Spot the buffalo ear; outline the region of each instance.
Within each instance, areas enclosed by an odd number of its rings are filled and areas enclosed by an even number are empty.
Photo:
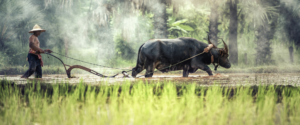
[[[219,53],[222,57],[225,52],[221,49],[219,49]]]

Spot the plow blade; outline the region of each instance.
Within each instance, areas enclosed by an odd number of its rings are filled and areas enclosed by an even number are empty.
[[[117,74],[113,76],[106,76],[99,73],[93,70],[80,65],[72,65],[74,66],[69,66],[69,67],[66,71],[68,78],[72,78],[71,75],[71,70],[76,68],[84,70],[98,76],[105,78],[113,78],[118,75],[119,74]],[[67,64],[66,66],[68,66]]]

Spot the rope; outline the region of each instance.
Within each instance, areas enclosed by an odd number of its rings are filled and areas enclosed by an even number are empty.
[[[52,53],[62,56],[66,57],[67,58],[71,59],[84,63],[97,66],[108,68],[113,69],[126,70],[128,69],[116,68],[106,66],[93,63],[91,63],[77,59],[64,55],[60,54],[56,52],[51,51],[53,52]],[[129,71],[125,71],[128,72],[133,70],[127,70]]]
[[[162,70],[169,68],[173,66],[175,66],[181,63],[191,59],[204,53],[206,53],[204,51],[200,53],[191,57],[177,63],[173,65],[171,65],[162,69],[159,69]],[[149,74],[159,71],[159,70],[155,70],[157,71],[150,72],[144,75],[138,76],[137,78],[148,75]]]

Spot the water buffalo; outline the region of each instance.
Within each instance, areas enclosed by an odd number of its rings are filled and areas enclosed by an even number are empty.
[[[137,77],[135,76],[146,68],[146,73],[145,77],[152,77],[155,68],[161,72],[165,72],[179,70],[183,70],[183,77],[188,77],[189,73],[194,73],[198,69],[206,71],[209,75],[213,75],[211,69],[207,65],[212,63],[216,63],[221,66],[225,68],[230,68],[231,65],[228,59],[228,48],[225,42],[223,40],[224,48],[218,48],[213,45],[209,52],[204,53],[189,60],[183,62],[177,65],[174,65],[175,64],[184,60],[200,53],[209,45],[192,38],[181,37],[176,39],[152,39],[146,42],[139,47],[137,62],[136,67],[132,69],[132,77]],[[209,39],[208,37],[208,44],[212,44]],[[169,66],[173,65],[175,66]]]

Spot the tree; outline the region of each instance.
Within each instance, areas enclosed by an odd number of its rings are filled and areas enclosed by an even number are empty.
[[[229,59],[232,64],[238,64],[238,52],[237,37],[238,21],[237,8],[238,0],[229,0],[230,17],[229,32]]]
[[[250,32],[255,32],[256,35],[252,36],[257,38],[255,42],[257,45],[256,52],[257,50],[256,61],[263,59],[267,59],[270,61],[264,60],[260,62],[270,62],[271,56],[271,47],[269,41],[273,38],[275,31],[277,18],[276,17],[276,8],[274,8],[278,5],[276,2],[265,0],[257,0],[253,1],[241,0],[228,0],[229,8],[229,18],[230,22],[229,27],[229,58],[232,64],[238,64],[238,44],[237,39],[238,34],[244,35],[244,28]],[[238,12],[238,5],[241,9]],[[242,27],[237,26],[241,25]]]
[[[287,36],[288,42],[285,42],[291,46],[294,44],[296,45],[296,49],[298,49],[300,46],[300,34],[299,36],[300,30],[300,24],[299,22],[300,18],[300,14],[299,16],[300,11],[299,7],[300,3],[299,1],[285,1],[280,3],[280,18],[279,22],[283,29],[281,32]]]
[[[214,45],[218,46],[218,32],[219,34],[218,25],[221,24],[217,21],[219,21],[219,14],[218,10],[219,6],[219,1],[217,0],[212,0],[210,3],[210,8],[211,12],[210,16],[209,31],[208,36],[209,34],[210,39]]]
[[[257,45],[256,51],[257,49],[256,57],[256,65],[265,64],[270,64],[274,62],[271,58],[272,54],[272,51],[271,44],[270,40],[274,38],[274,35],[276,30],[278,19],[278,15],[277,13],[273,13],[277,11],[277,10],[273,8],[280,5],[279,0],[272,0],[270,1],[266,0],[264,1],[258,1],[261,6],[264,6],[265,9],[268,9],[266,15],[267,13],[266,18],[265,20],[262,20],[262,24],[258,25],[256,29],[256,33],[257,32],[255,35],[257,39],[256,43]]]

